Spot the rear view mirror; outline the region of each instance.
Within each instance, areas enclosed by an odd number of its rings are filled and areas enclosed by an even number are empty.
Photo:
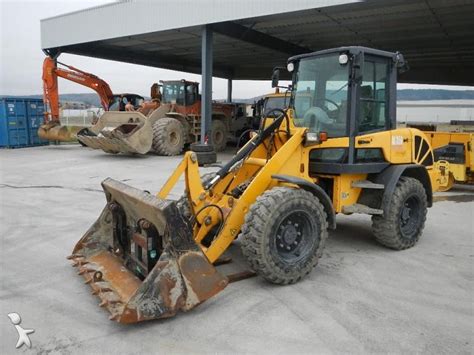
[[[272,88],[278,87],[279,83],[280,70],[279,68],[275,68],[273,71],[272,76]]]

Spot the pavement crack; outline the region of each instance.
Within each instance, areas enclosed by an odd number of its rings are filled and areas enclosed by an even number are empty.
[[[102,190],[98,189],[79,187],[76,188],[72,187],[57,185],[24,185],[22,186],[18,185],[4,184],[0,184],[0,188],[24,189],[62,189],[76,191],[98,192],[103,192]]]

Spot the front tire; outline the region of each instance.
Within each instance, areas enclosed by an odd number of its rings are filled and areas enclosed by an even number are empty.
[[[158,120],[153,126],[153,137],[152,148],[155,153],[159,155],[170,156],[179,155],[182,151],[184,147],[185,141],[184,127],[179,120],[169,117],[165,117]]]
[[[418,241],[423,231],[427,213],[427,197],[425,189],[419,180],[408,177],[401,177],[397,183],[389,205],[382,216],[377,215],[372,217],[372,223],[373,232],[377,241],[381,244],[392,249],[399,250],[403,250],[413,247]]]
[[[262,194],[251,207],[245,218],[245,222],[242,228],[241,237],[243,254],[252,269],[270,282],[283,285],[295,283],[311,272],[318,262],[323,250],[328,234],[327,230],[328,225],[325,211],[318,199],[309,192],[304,190],[285,187],[276,187]]]

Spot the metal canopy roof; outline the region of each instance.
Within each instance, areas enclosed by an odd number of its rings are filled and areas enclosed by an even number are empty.
[[[400,51],[408,62],[411,69],[400,77],[400,82],[464,85],[474,85],[474,27],[472,23],[474,0],[371,0],[360,2],[353,1],[295,0],[290,1],[244,0],[228,2],[215,0],[150,2],[141,0],[121,2],[42,20],[42,48],[63,52],[195,73],[201,73],[201,25],[211,24],[214,35],[214,76],[234,79],[269,80],[273,66],[284,65],[289,56],[322,49],[351,45],[359,45],[390,51]]]

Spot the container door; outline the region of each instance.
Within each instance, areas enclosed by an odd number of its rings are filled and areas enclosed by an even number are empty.
[[[7,127],[9,138],[9,146],[15,147],[16,146],[25,146],[29,144],[28,131],[27,121],[26,116],[26,108],[25,101],[21,100],[16,100],[7,100],[6,103],[7,123]]]
[[[38,145],[48,143],[44,140],[41,140],[38,136],[38,129],[43,122],[43,118],[44,106],[43,102],[38,100],[32,100],[27,102],[26,106],[27,108],[27,121],[29,133],[29,143],[32,145]]]
[[[7,126],[6,107],[6,100],[1,98],[0,103],[0,146],[3,147],[7,147],[9,144],[8,129],[7,131],[8,125]]]

